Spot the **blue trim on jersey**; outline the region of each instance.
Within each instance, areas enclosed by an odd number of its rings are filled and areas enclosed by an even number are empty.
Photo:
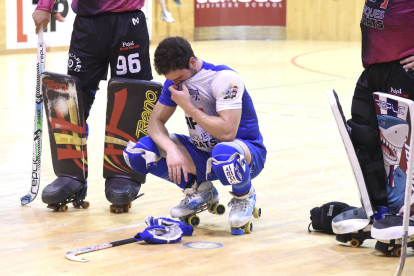
[[[171,98],[171,93],[168,88],[172,85],[174,85],[174,82],[170,80],[167,79],[164,83],[163,89],[162,90],[161,95],[158,101],[165,106],[176,107],[177,105]]]

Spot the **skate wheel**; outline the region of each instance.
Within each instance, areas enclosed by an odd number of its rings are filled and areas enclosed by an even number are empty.
[[[129,204],[125,205],[123,205],[122,208],[123,208],[123,212],[129,212],[129,208],[130,208]]]
[[[225,206],[222,204],[218,204],[214,206],[213,213],[217,215],[223,215],[225,212]]]
[[[111,208],[109,208],[111,213],[113,213],[114,212],[113,205],[108,206]]]
[[[254,218],[260,218],[261,216],[261,208],[255,207],[253,213]]]
[[[392,251],[392,255],[397,256],[395,257],[400,257],[401,255],[401,249],[402,251],[401,247],[397,248],[394,248]]]
[[[197,215],[194,215],[190,216],[187,220],[188,224],[192,225],[193,227],[197,227],[199,225],[200,221],[199,217]]]
[[[253,224],[250,222],[248,222],[244,227],[244,231],[246,234],[250,234],[253,230]]]
[[[356,248],[360,246],[361,244],[361,242],[357,239],[353,238],[355,239],[351,239],[350,243],[351,247]]]
[[[216,205],[213,205],[209,207],[208,210],[209,213],[214,214],[214,209]]]
[[[129,203],[129,208],[133,207],[132,206],[132,202]]]
[[[90,203],[87,201],[83,201],[81,205],[82,208],[87,209],[90,207]]]
[[[68,206],[66,205],[64,205],[60,207],[60,209],[62,212],[66,212],[68,210]]]

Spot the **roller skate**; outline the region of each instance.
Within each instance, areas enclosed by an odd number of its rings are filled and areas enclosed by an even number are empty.
[[[118,177],[112,177],[106,179],[105,186],[105,194],[108,201],[112,203],[110,206],[110,212],[115,213],[129,212],[129,210],[132,206],[132,201],[138,198],[144,194],[137,195],[140,189],[141,184],[130,179]]]
[[[403,231],[403,218],[395,215],[388,215],[383,219],[374,223],[372,227],[372,237],[378,240],[375,246],[376,250],[387,255],[391,255],[399,257],[401,254],[401,247]],[[414,251],[414,222],[411,220],[409,221],[407,247],[411,247]]]
[[[372,220],[368,218],[363,208],[363,207],[349,210],[338,215],[332,220],[332,227],[333,231],[336,235],[336,240],[340,242],[345,243],[350,242],[350,245],[355,248],[361,246],[366,239],[372,239],[371,232]]]
[[[42,201],[49,205],[46,207],[58,211],[66,212],[68,208],[67,204],[72,202],[73,207],[78,208],[82,207],[82,208],[86,209],[90,206],[89,202],[84,200],[87,194],[87,183],[83,183],[73,178],[64,176],[60,176],[54,181],[45,187],[42,193]]]
[[[376,213],[370,218],[368,218],[365,211],[364,211],[363,207],[357,208],[341,213],[335,217],[332,221],[332,228],[334,233],[337,234],[336,239],[338,241],[344,243],[350,242],[351,247],[356,248],[362,245],[365,240],[374,238],[371,235],[371,229],[374,222],[383,219],[389,212],[388,207],[378,206],[374,208]]]
[[[205,181],[198,184],[196,183],[190,188],[183,190],[185,194],[185,198],[176,206],[170,211],[171,217],[178,218],[182,221],[194,227],[198,226],[200,222],[200,218],[196,215],[206,210],[213,214],[220,215],[225,214],[225,208],[223,204],[219,204],[219,199],[218,192],[210,181]]]
[[[256,201],[256,195],[255,190],[252,185],[250,191],[246,195],[240,196],[235,195],[232,191],[229,193],[233,195],[233,198],[228,205],[231,209],[229,216],[229,222],[232,235],[243,235],[243,233],[250,234],[253,230],[253,225],[250,221],[252,215],[256,218],[261,218],[261,208],[255,207]]]

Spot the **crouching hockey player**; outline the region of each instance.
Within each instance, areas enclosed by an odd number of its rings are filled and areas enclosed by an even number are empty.
[[[239,235],[252,232],[251,216],[260,217],[260,208],[255,208],[256,194],[251,182],[263,169],[267,152],[259,128],[257,116],[251,99],[239,75],[227,66],[221,65],[217,66],[203,61],[195,56],[189,43],[181,37],[171,37],[162,41],[156,49],[154,62],[157,72],[167,78],[158,102],[155,106],[148,125],[148,136],[141,139],[136,143],[130,143],[124,151],[125,159],[132,169],[139,173],[145,175],[149,173],[174,183],[183,190],[185,197],[178,205],[171,209],[171,215],[195,226],[200,222],[196,213],[206,210],[216,214],[224,214],[225,208],[219,202],[219,195],[211,181],[220,180],[223,185],[231,185],[233,198],[230,202],[231,210],[229,216],[229,221],[233,234]],[[176,110],[177,105],[183,109],[190,135],[169,134],[165,125]]]
[[[377,239],[376,249],[381,252],[399,255],[401,244],[405,184],[410,146],[409,139],[412,134],[411,123],[413,119],[409,114],[407,106],[399,97],[414,100],[414,33],[411,29],[414,25],[414,8],[410,0],[397,0],[393,1],[366,1],[361,21],[362,39],[362,60],[365,69],[358,80],[354,93],[351,112],[352,118],[348,123],[337,121],[353,167],[361,197],[363,207],[343,213],[334,218],[332,224],[334,232],[338,234],[337,239],[343,242],[353,240],[354,246],[358,246],[364,239],[371,237]],[[411,218],[408,231],[409,235],[414,235],[414,199],[411,195]],[[392,47],[384,47],[388,41],[400,41]],[[408,239],[408,246],[414,246],[414,236]],[[332,93],[330,99],[334,111],[334,97]],[[376,20],[375,14],[382,14],[381,20]],[[350,135],[342,133],[341,129],[347,129]],[[357,156],[359,162],[353,162],[353,155]],[[378,93],[373,93],[380,91],[390,94]],[[350,145],[346,146],[348,138]]]

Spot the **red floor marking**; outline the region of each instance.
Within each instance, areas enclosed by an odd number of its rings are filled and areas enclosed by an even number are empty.
[[[296,56],[291,59],[291,63],[295,66],[296,66],[302,69],[317,73],[326,75],[331,76],[342,78],[346,78],[347,77],[331,74],[315,70],[308,68],[305,67],[298,64],[297,63],[296,61],[299,57],[319,52],[334,50],[339,49],[337,48],[333,49],[329,49],[319,50],[311,52],[301,54]]]

